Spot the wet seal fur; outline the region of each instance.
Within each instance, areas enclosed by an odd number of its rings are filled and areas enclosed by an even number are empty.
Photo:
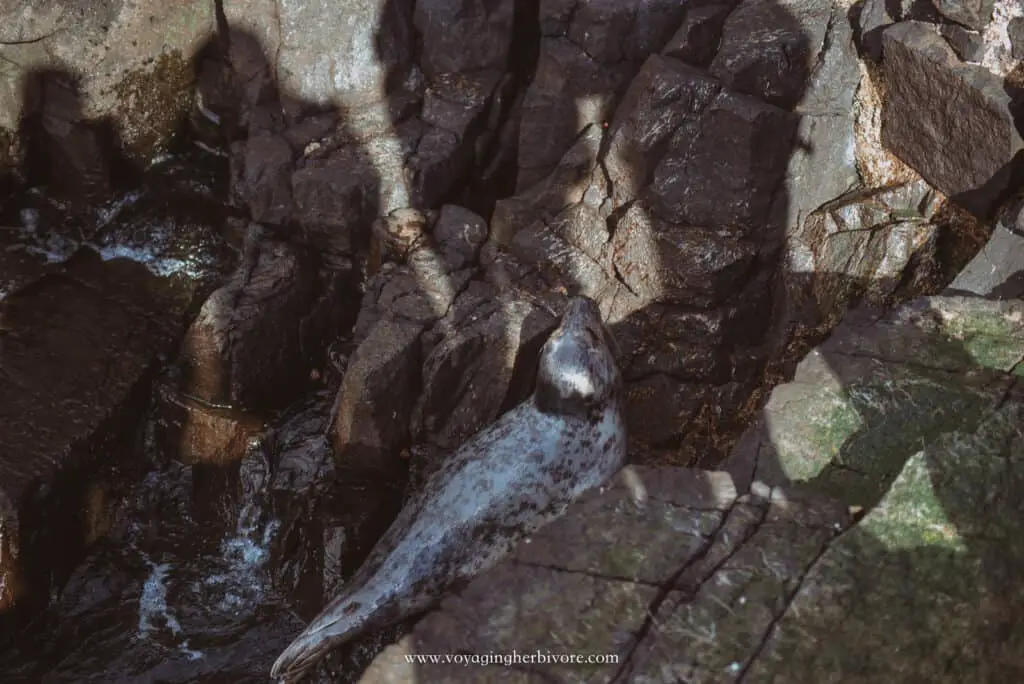
[[[560,323],[542,349],[534,394],[462,445],[428,481],[422,491],[408,503],[366,561],[341,592],[282,653],[272,667],[271,676],[294,683],[330,650],[361,634],[385,628],[405,618],[429,609],[451,587],[498,562],[516,543],[559,514],[583,492],[607,483],[624,464],[627,445],[622,382],[597,305],[587,297],[572,298]]]

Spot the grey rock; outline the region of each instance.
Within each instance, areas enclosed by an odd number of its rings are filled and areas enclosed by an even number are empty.
[[[441,207],[440,214],[433,228],[433,236],[441,251],[447,268],[453,271],[469,266],[477,261],[479,251],[488,237],[488,227],[486,221],[472,212],[456,205],[447,204]]]
[[[192,105],[193,71],[188,61],[211,36],[214,28],[213,6],[206,1],[190,0],[170,5],[147,1],[128,3],[112,0],[84,3],[60,0],[41,6],[6,0],[0,4],[0,61],[5,67],[0,73],[0,130],[17,131],[22,115],[33,115],[32,102],[25,102],[25,89],[34,74],[45,72],[80,75],[76,96],[79,115],[84,121],[111,118],[120,133],[121,153],[143,162],[164,146]]]
[[[1001,217],[988,241],[974,258],[957,276],[947,289],[949,294],[961,294],[970,293],[985,297],[1008,299],[1024,297],[1024,219],[1024,214],[1019,207],[1011,207],[1011,211]]]
[[[757,0],[742,3],[729,15],[724,28],[721,46],[709,69],[710,73],[720,79],[725,86],[739,92],[754,96],[784,109],[790,109],[800,100],[830,21],[833,4],[827,0]]]
[[[631,291],[652,302],[663,302],[710,308],[718,305],[740,288],[754,261],[756,249],[753,243],[705,229],[667,223],[658,218],[639,201],[629,208],[617,225],[611,245],[616,271]]]
[[[1007,27],[1008,36],[1010,40],[1012,49],[1012,55],[1014,59],[1024,59],[1024,17],[1016,17],[1011,19]]]
[[[1000,79],[983,67],[963,64],[943,39],[928,25],[918,22],[903,22],[886,29],[883,36],[884,52],[883,71],[887,95],[882,114],[882,143],[901,159],[921,174],[929,183],[975,215],[985,218],[994,208],[994,203],[1007,186],[1016,165],[1014,159],[1024,145],[1009,109],[1009,97],[1004,90]]]
[[[750,232],[763,227],[776,190],[785,173],[797,119],[790,113],[751,97],[723,91],[706,110],[696,126],[679,128],[674,135],[667,152],[655,169],[653,182],[650,189],[652,209],[662,218],[674,223],[701,226],[731,226]],[[725,149],[730,153],[727,160],[721,159]]]
[[[681,25],[662,51],[662,54],[696,66],[708,67],[718,50],[726,18],[739,2],[728,1],[703,5],[688,4]]]
[[[977,31],[983,30],[991,19],[996,0],[932,0],[932,4],[939,13],[949,20]]]
[[[944,24],[939,28],[943,36],[961,59],[966,62],[980,63],[983,59],[985,46],[984,39],[980,33],[963,27],[957,24]]]
[[[429,79],[434,80],[442,74],[492,69],[501,71],[506,68],[513,39],[514,3],[489,3],[483,0],[425,0],[415,4],[414,23],[422,41],[420,66]]]

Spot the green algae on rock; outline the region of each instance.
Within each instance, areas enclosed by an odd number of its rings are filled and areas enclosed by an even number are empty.
[[[843,682],[912,681],[945,682],[978,681],[1019,681],[1023,673],[1018,655],[1024,645],[1024,633],[1014,627],[1024,602],[1020,589],[1024,549],[1016,543],[1024,486],[1024,404],[1014,401],[985,417],[975,428],[947,433],[909,459],[885,496],[858,526],[834,542],[808,574],[785,616],[779,621],[750,670],[749,681],[834,681],[839,672]]]

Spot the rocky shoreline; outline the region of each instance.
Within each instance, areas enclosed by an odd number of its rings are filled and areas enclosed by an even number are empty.
[[[1016,590],[1011,552],[977,528],[1012,524],[1012,476],[996,483],[987,453],[1011,463],[1017,453],[1021,322],[1022,11],[1013,2],[856,3],[828,0],[480,3],[463,0],[355,2],[345,16],[263,0],[182,3],[172,12],[110,0],[80,16],[63,1],[46,12],[0,8],[0,61],[37,66],[2,71],[1,164],[14,186],[45,186],[52,208],[0,207],[0,503],[0,642],[55,600],[91,545],[117,526],[125,492],[153,463],[139,456],[147,448],[188,467],[234,469],[261,449],[272,475],[258,481],[266,515],[280,523],[268,541],[274,585],[308,614],[364,554],[399,502],[451,449],[528,394],[538,351],[570,292],[599,301],[626,380],[631,456],[652,496],[646,510],[632,510],[620,484],[591,496],[377,657],[364,681],[395,681],[410,674],[402,654],[547,649],[621,654],[618,669],[550,670],[557,679],[636,681],[869,678],[905,673],[926,655],[935,677],[1012,675],[1015,632],[989,597]],[[218,179],[202,187],[169,173],[174,192],[115,223],[94,205],[184,132],[221,163]],[[203,202],[226,205],[213,217],[176,216],[166,249],[205,257],[209,273],[158,273],[114,256],[106,231],[112,224],[154,245],[162,211]],[[461,682],[493,676],[493,669],[435,667],[415,675]],[[942,594],[957,627],[944,632],[929,594]],[[504,679],[545,679],[549,674],[501,669]],[[55,239],[76,247],[51,259]],[[954,639],[981,645],[960,657]],[[63,29],[76,21],[91,28],[74,37]]]

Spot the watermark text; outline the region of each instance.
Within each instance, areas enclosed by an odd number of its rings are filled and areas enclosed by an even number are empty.
[[[474,654],[405,654],[406,662],[420,664],[460,664],[464,666],[488,666],[497,665],[508,667],[515,665],[559,664],[572,665],[619,664],[619,654],[584,654],[562,653],[538,650],[530,652],[519,652],[514,650],[510,653],[501,653],[497,652]]]

